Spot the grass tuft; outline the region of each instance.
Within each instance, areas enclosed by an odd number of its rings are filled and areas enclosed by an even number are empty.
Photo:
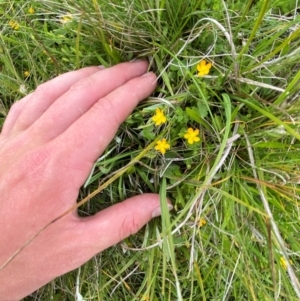
[[[180,0],[163,1],[119,0],[104,1],[64,0],[24,1],[1,1],[0,56],[0,126],[13,102],[35,89],[37,85],[63,72],[91,65],[111,65],[136,58],[147,58],[159,78],[157,92],[138,107],[122,126],[105,153],[97,162],[79,197],[88,200],[79,209],[81,215],[89,215],[116,202],[141,192],[159,192],[163,205],[166,197],[171,199],[175,208],[170,214],[164,207],[162,218],[154,220],[136,235],[127,239],[121,244],[101,253],[81,268],[54,281],[24,300],[69,300],[80,294],[87,300],[300,300],[300,291],[298,278],[300,265],[299,254],[300,213],[299,206],[300,161],[299,150],[300,26],[299,5],[297,0],[256,1]],[[150,147],[143,153],[146,147],[160,138],[166,138],[171,147],[164,156]],[[183,138],[188,128],[199,129],[201,142],[190,144]],[[168,122],[157,128],[151,119],[157,108],[163,109]],[[197,64],[203,60],[212,64],[208,75],[201,77],[197,75]],[[90,195],[98,187],[106,187],[99,196]]]

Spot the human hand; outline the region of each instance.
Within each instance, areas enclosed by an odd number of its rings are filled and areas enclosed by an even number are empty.
[[[116,133],[119,126],[132,111],[137,104],[153,92],[156,78],[153,73],[147,73],[147,64],[144,60],[130,63],[124,63],[102,70],[97,67],[91,67],[67,73],[41,85],[32,93],[13,105],[7,117],[0,136],[0,164],[1,168],[0,183],[0,228],[2,233],[0,239],[0,267],[37,232],[60,215],[76,204],[79,189],[86,179],[95,161],[105,149]],[[159,197],[154,194],[145,194],[131,198],[106,209],[91,217],[81,218],[74,211],[62,217],[43,231],[0,271],[0,301],[19,300],[45,284],[54,278],[78,267],[99,252],[117,243],[126,237],[136,232],[154,216],[159,215]]]

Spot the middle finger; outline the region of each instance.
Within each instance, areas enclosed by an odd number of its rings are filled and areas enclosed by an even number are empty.
[[[143,74],[147,71],[148,63],[145,61],[137,61],[139,62],[123,63],[94,74],[76,83],[49,108],[33,125],[31,129],[34,135],[40,136],[40,140],[47,142],[53,139],[62,133],[72,124],[93,106],[96,102],[128,81]]]

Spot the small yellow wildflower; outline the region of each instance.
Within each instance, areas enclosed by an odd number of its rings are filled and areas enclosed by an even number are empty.
[[[203,77],[203,76],[208,74],[212,65],[210,62],[205,62],[207,61],[203,60],[201,61],[197,64],[198,76]]]
[[[156,150],[160,152],[164,155],[167,149],[170,149],[170,144],[167,143],[166,139],[164,139],[157,141],[155,148],[155,150]]]
[[[189,144],[193,144],[195,142],[201,141],[200,140],[199,136],[198,138],[199,132],[199,130],[198,129],[194,130],[192,128],[188,128],[188,129],[185,135],[184,136],[185,140],[186,138]]]
[[[28,9],[28,13],[33,14],[35,11],[33,7],[31,7]]]
[[[18,23],[12,20],[9,22],[9,25],[12,29],[17,30],[18,30],[20,26],[19,25]]]
[[[201,218],[199,222],[198,223],[198,224],[200,228],[208,223],[207,222],[206,220]]]
[[[144,295],[141,300],[142,301],[149,301],[150,300],[150,296],[148,295]]]
[[[158,126],[166,122],[167,121],[166,116],[165,116],[163,111],[161,109],[157,108],[156,111],[155,115],[152,118],[153,122],[154,121],[156,126]]]
[[[280,262],[279,262],[283,269],[286,270],[287,270],[287,263],[285,259],[283,258],[285,257],[280,257]],[[289,260],[290,264],[293,264],[291,260]]]
[[[24,76],[27,77],[31,74],[30,73],[29,71],[24,71]]]
[[[73,17],[70,15],[64,15],[64,17],[63,15],[60,21],[60,22],[64,24],[69,22],[72,21]]]

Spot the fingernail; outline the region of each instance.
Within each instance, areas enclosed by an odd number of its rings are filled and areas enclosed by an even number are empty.
[[[98,68],[102,70],[102,69],[106,69],[107,68],[103,65],[99,65]]]
[[[160,206],[156,208],[155,208],[152,213],[152,218],[156,217],[161,216],[161,208]],[[169,211],[170,211],[174,208],[173,207],[172,205],[168,203],[167,206]]]

